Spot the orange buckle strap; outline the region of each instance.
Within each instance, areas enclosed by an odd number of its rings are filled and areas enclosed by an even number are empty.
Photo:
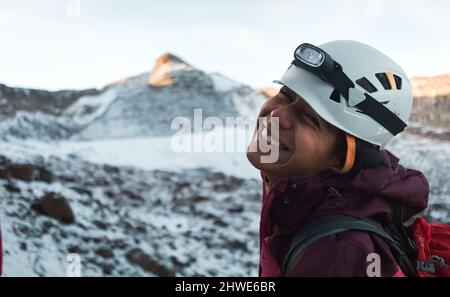
[[[356,152],[356,141],[354,136],[349,134],[346,134],[347,150],[346,159],[344,165],[342,169],[342,173],[348,173],[352,168],[354,164]]]

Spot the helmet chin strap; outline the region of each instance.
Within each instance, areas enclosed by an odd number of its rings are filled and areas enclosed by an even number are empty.
[[[346,155],[346,159],[344,165],[339,173],[344,174],[350,172],[350,171],[353,167],[355,161],[356,149],[356,141],[354,136],[347,133],[346,134],[347,150]]]

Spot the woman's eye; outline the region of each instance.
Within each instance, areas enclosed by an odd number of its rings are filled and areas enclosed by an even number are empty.
[[[280,92],[285,98],[288,98],[286,99],[290,101],[288,102],[293,102],[294,100],[290,95],[289,93],[288,95],[288,92],[282,89]]]

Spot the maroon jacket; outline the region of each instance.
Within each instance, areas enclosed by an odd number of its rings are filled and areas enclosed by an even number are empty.
[[[344,175],[335,175],[331,174],[322,176],[288,178],[277,181],[269,190],[265,183],[263,173],[263,201],[260,225],[260,263],[259,272],[260,276],[280,276],[283,259],[288,251],[294,234],[309,220],[329,214],[343,214],[376,220],[382,223],[390,223],[393,219],[393,207],[397,202],[405,206],[405,220],[426,208],[429,194],[429,185],[424,175],[418,171],[405,168],[398,164],[399,160],[389,152],[384,151],[389,162],[389,168],[383,167],[364,169],[356,176],[350,179]],[[367,276],[367,256],[371,253],[379,253],[381,262],[381,276],[402,276],[403,274],[385,241],[376,235],[361,231],[352,230],[324,237],[311,245],[298,255],[288,276]]]

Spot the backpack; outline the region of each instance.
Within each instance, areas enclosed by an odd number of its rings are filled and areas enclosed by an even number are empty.
[[[433,276],[450,277],[450,225],[439,223],[427,223],[424,218],[418,217],[410,227],[405,227],[401,219],[403,211],[402,206],[395,206],[394,224],[384,226],[377,222],[372,220],[358,218],[346,215],[329,215],[314,219],[307,223],[299,232],[295,234],[288,252],[282,264],[282,275],[286,277],[297,255],[318,240],[326,236],[350,230],[360,230],[373,233],[384,239],[388,244],[402,271],[407,276],[414,277],[429,277]]]

